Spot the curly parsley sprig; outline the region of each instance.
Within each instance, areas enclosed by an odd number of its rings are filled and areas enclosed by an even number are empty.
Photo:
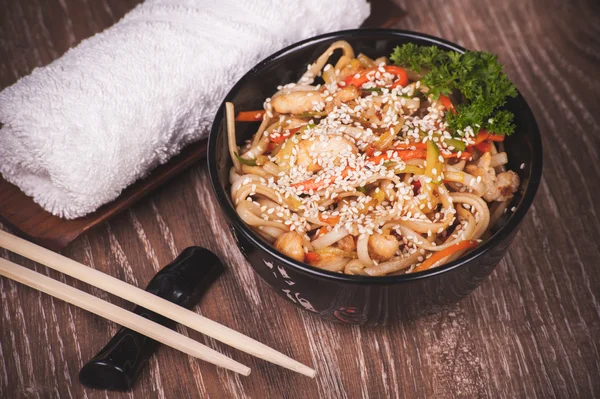
[[[455,135],[462,136],[466,128],[470,127],[476,131],[483,129],[496,134],[509,135],[513,133],[515,128],[513,121],[514,116],[510,111],[498,109],[506,103],[508,97],[516,97],[517,91],[514,85],[502,71],[502,66],[498,61],[497,56],[488,52],[474,51],[468,51],[463,54],[456,52],[443,50],[435,46],[419,46],[410,43],[396,47],[390,58],[395,64],[423,74],[422,81],[429,89],[435,100],[439,98],[440,94],[447,96],[453,95],[461,100],[455,105],[456,113],[447,112],[446,121]]]

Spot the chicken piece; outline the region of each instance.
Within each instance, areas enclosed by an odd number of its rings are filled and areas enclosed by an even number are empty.
[[[301,114],[307,112],[313,111],[317,108],[322,108],[324,105],[324,100],[321,93],[317,91],[295,91],[291,92],[284,92],[275,96],[271,100],[271,105],[276,112],[283,114]]]
[[[284,254],[300,262],[304,262],[304,256],[305,254],[303,244],[303,240],[301,235],[294,231],[290,231],[282,234],[278,237],[274,244],[274,248]]]
[[[271,105],[276,112],[283,114],[294,114],[296,115],[308,112],[321,111],[324,109],[328,112],[332,110],[334,106],[338,106],[342,103],[351,101],[359,97],[359,92],[357,88],[353,86],[345,87],[330,95],[325,95],[319,91],[309,90],[286,92],[281,93],[273,97],[271,101]]]
[[[347,258],[340,255],[332,254],[324,253],[326,254],[319,254],[318,258],[310,262],[309,263],[313,266],[318,267],[325,270],[336,272],[342,271],[346,265],[351,261],[351,258]]]
[[[371,258],[379,262],[384,261],[391,259],[399,248],[399,242],[397,238],[393,235],[389,234],[374,234],[369,237],[368,245],[369,251]]]
[[[467,165],[465,169],[467,172],[476,177],[480,177],[486,188],[485,192],[483,194],[484,199],[489,202],[493,201],[497,198],[496,187],[496,177],[495,172],[493,168],[480,168],[475,165]]]
[[[508,172],[503,172],[497,175],[495,185],[499,195],[495,200],[498,201],[505,201],[513,197],[514,193],[518,190],[520,183],[519,177],[516,172],[510,171],[506,171]]]
[[[358,151],[355,145],[345,138],[341,136],[327,135],[325,140],[319,138],[325,136],[319,136],[314,140],[307,139],[299,142],[297,146],[296,160],[296,164],[304,167],[311,172],[315,172],[322,169],[324,164],[331,162],[335,165],[339,164],[340,159],[351,154],[356,154]]]
[[[367,275],[364,271],[364,266],[359,259],[354,259],[347,264],[344,269],[344,273],[346,274],[353,275]]]
[[[488,202],[497,201],[504,201],[511,198],[518,188],[520,183],[518,175],[512,171],[503,172],[497,175],[490,164],[491,158],[491,153],[485,152],[475,165],[467,165],[465,169],[466,171],[476,177],[480,176],[482,182],[486,185],[486,190],[482,198]]]
[[[359,90],[355,86],[351,85],[350,86],[342,88],[330,96],[325,96],[325,106],[324,111],[328,113],[332,112],[335,107],[339,107],[342,103],[346,103],[350,102],[354,100],[360,96]]]
[[[352,75],[354,75],[358,73],[364,69],[364,67],[360,62],[358,59],[352,59],[345,67],[340,70],[339,77],[342,81],[343,80]]]
[[[336,242],[337,247],[344,251],[348,252],[352,252],[356,250],[356,244],[355,246],[354,238],[350,235],[349,235]]]
[[[350,86],[342,88],[334,94],[334,98],[340,102],[348,102],[353,100],[359,97],[359,91],[354,85],[350,85]]]
[[[480,177],[486,188],[485,192],[483,194],[484,199],[489,202],[494,201],[498,196],[496,188],[496,175],[494,169],[490,167],[491,155],[489,152],[485,152],[475,164],[466,165],[465,170],[472,175],[476,177]]]

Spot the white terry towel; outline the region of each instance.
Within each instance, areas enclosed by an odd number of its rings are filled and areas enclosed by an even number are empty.
[[[220,102],[237,79],[264,57],[296,41],[330,31],[358,27],[369,14],[369,4],[364,0],[287,0],[275,3],[263,0],[148,0],[129,13],[116,25],[86,40],[47,66],[37,69],[0,93],[0,123],[5,124],[0,131],[0,173],[51,213],[68,219],[84,216],[116,198],[126,187],[175,155],[187,144],[206,136]]]

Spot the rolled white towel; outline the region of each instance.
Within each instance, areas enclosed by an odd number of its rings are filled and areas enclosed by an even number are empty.
[[[187,144],[205,137],[220,103],[235,81],[261,59],[273,52],[296,41],[330,31],[357,27],[369,15],[369,4],[364,0],[287,0],[274,3],[262,0],[147,0],[110,28],[84,41],[47,66],[37,69],[0,93],[0,123],[5,124],[0,131],[0,173],[51,213],[69,219],[84,216],[116,198],[126,187],[175,155]]]

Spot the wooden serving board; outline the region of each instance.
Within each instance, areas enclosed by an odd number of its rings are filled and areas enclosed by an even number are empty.
[[[62,219],[47,212],[19,189],[5,180],[0,175],[0,221],[14,230],[18,234],[40,245],[56,251],[60,251],[76,238],[88,230],[114,216],[180,173],[195,163],[205,158],[207,144],[205,140],[187,146],[179,155],[165,164],[156,168],[145,178],[138,181],[123,191],[116,200],[103,206],[96,211],[84,217],[71,220]],[[371,14],[363,24],[363,27],[391,27],[406,14],[390,0],[372,0]]]

